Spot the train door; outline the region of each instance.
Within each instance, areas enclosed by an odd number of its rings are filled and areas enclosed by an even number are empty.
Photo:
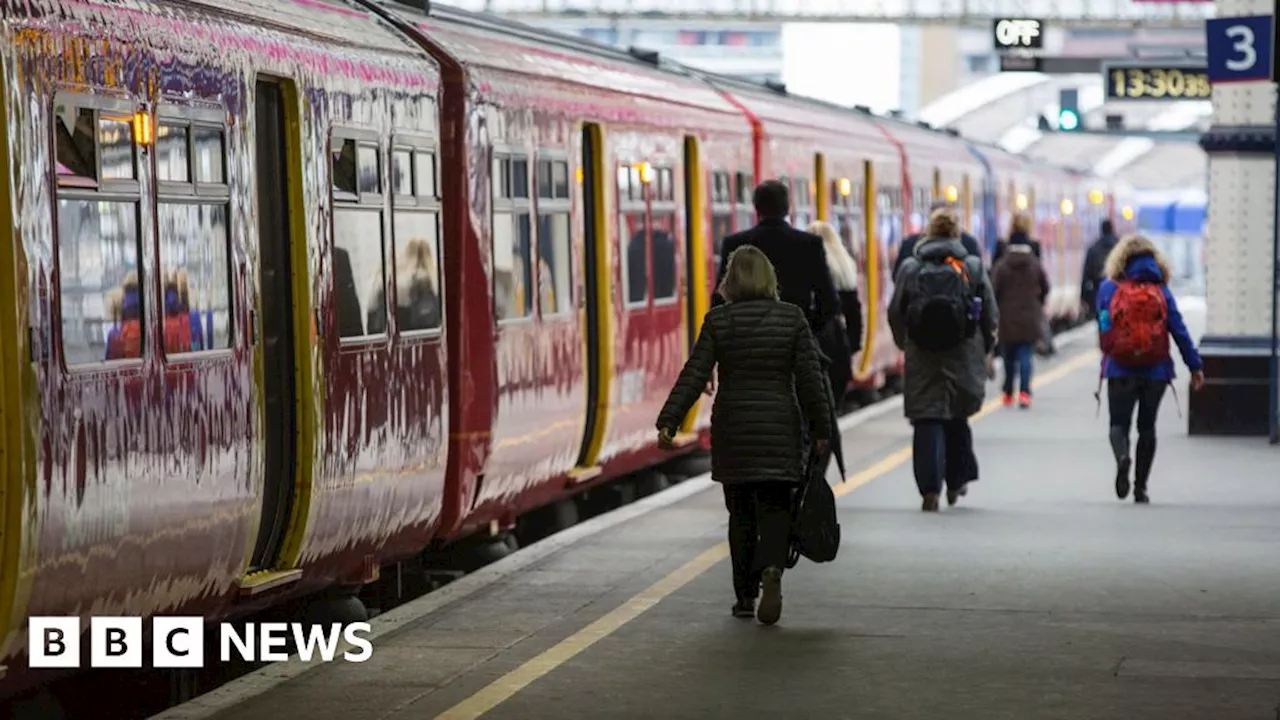
[[[610,281],[607,245],[609,234],[605,215],[603,147],[603,134],[599,125],[585,124],[582,131],[581,148],[583,243],[583,292],[581,296],[585,312],[587,398],[584,437],[577,467],[583,469],[596,467],[603,443],[609,407],[607,394],[613,367],[612,339],[610,335],[611,307]]]
[[[260,77],[256,86],[256,161],[257,209],[260,250],[259,283],[259,310],[261,314],[261,336],[265,469],[260,527],[250,565],[252,571],[275,569],[294,504],[297,448],[295,350],[292,245],[293,224],[300,220],[291,214],[292,201],[299,178],[291,175],[287,148],[293,141],[288,132],[286,101],[293,94],[280,82]]]

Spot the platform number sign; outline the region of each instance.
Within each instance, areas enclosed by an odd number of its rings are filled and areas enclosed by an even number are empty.
[[[1209,80],[1215,84],[1238,82],[1256,82],[1277,79],[1280,75],[1276,68],[1274,17],[1266,15],[1211,19],[1206,22],[1206,39]]]

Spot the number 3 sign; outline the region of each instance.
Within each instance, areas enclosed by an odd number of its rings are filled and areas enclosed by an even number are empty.
[[[1273,65],[1275,61],[1273,17],[1268,15],[1210,19],[1206,23],[1206,41],[1208,58],[1207,69],[1210,81],[1215,84],[1235,82],[1263,81],[1278,79]]]

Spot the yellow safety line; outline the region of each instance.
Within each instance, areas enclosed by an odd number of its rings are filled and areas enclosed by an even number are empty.
[[[722,542],[707,550],[612,611],[488,685],[470,697],[437,716],[435,720],[475,720],[601,640],[607,637],[707,571],[729,555],[728,543]],[[868,468],[851,476],[833,490],[837,496],[842,496],[897,467],[911,456],[910,446],[899,450]],[[1097,358],[1097,351],[1089,351],[1053,368],[1035,379],[1034,386],[1039,387],[1055,382]],[[986,403],[971,420],[975,421],[989,414],[1000,406],[999,398]]]

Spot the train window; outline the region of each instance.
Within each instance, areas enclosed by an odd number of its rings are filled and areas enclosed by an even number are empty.
[[[397,327],[400,332],[428,331],[440,329],[442,322],[442,308],[440,288],[438,215],[433,212],[414,211],[397,211],[394,215],[393,229],[396,252],[394,261],[396,281],[396,309]]]
[[[225,182],[225,127],[193,122],[194,116],[209,116],[210,112],[166,106],[161,109],[168,118],[161,122],[157,134],[159,260],[162,282],[162,310],[163,344],[166,355],[227,348],[231,347],[232,301],[229,240],[230,192]],[[219,113],[213,113],[213,121],[218,121]]]
[[[570,216],[568,212],[539,214],[538,248],[539,264],[538,275],[539,305],[544,316],[561,314],[570,311],[572,304],[570,241]]]
[[[540,198],[552,198],[554,188],[551,177],[552,173],[552,163],[548,160],[540,160],[537,165],[538,169],[537,174],[537,196]]]
[[[435,153],[420,150],[414,152],[414,164],[415,194],[421,198],[438,198],[438,191],[435,158]]]
[[[190,178],[189,127],[163,123],[158,127],[156,144],[157,166],[157,179],[162,182],[188,183]]]
[[[496,318],[501,322],[531,317],[533,313],[533,292],[532,225],[529,201],[529,162],[526,156],[504,154],[495,157],[495,167],[505,169],[505,194],[495,194],[492,222],[492,243],[494,309]]]
[[[511,197],[509,180],[510,170],[510,158],[500,157],[495,157],[493,161],[492,184],[493,187],[492,192],[494,200],[501,199],[508,199]]]
[[[723,171],[715,171],[712,176],[712,204],[730,204],[732,200],[729,186],[730,182],[728,173]]]
[[[410,140],[398,138],[391,155],[392,181],[395,196],[392,223],[392,260],[394,272],[396,329],[400,333],[421,333],[438,331],[442,327],[443,309],[441,286],[440,222],[436,183],[435,156],[432,150],[419,146],[398,145],[399,142],[426,144],[428,140]]]
[[[514,158],[511,162],[511,173],[510,177],[511,189],[511,197],[516,198],[529,198],[529,183],[530,181],[527,160],[522,158]]]
[[[413,178],[413,159],[412,152],[407,149],[397,149],[392,152],[391,161],[391,175],[392,191],[395,196],[403,197],[414,195]]]
[[[559,199],[570,199],[570,194],[568,164],[562,161],[560,162],[555,162],[552,167],[552,178],[554,185],[554,192],[553,197]]]
[[[60,185],[96,186],[98,158],[97,154],[96,111],[91,108],[60,105],[57,109],[55,127],[57,155],[57,174]]]
[[[620,237],[625,244],[624,261],[624,277],[626,281],[626,298],[629,305],[646,303],[648,295],[647,223],[645,211],[624,212],[620,217]]]
[[[752,206],[752,197],[754,189],[754,180],[751,173],[739,172],[736,175],[738,194],[738,202],[749,207]]]
[[[346,131],[350,136],[333,138],[332,164],[333,192],[333,277],[340,337],[345,340],[378,336],[387,332],[385,207],[382,199],[381,158],[378,143],[370,139],[357,140],[352,137],[373,137],[365,133]]]
[[[121,101],[58,96],[55,105],[54,137],[57,157],[57,191],[56,206],[59,303],[63,359],[68,366],[141,358],[145,339],[144,306],[148,295],[140,261],[140,189],[137,180],[137,150],[133,132],[134,108]]]
[[[99,118],[98,140],[101,151],[101,177],[105,180],[111,179],[128,180],[136,179],[136,164],[135,147],[130,116],[109,116],[104,114]]]
[[[494,235],[494,260],[496,316],[499,320],[511,320],[532,316],[533,287],[530,246],[531,235],[530,218],[528,214],[495,216]]]
[[[224,136],[221,128],[206,127],[197,125],[194,129],[193,138],[196,173],[196,179],[198,183],[220,184],[225,182],[225,166],[226,158]],[[376,147],[372,148],[361,148],[361,161],[362,187],[364,183],[364,159],[367,153],[372,152],[375,163],[374,170],[376,175]],[[361,188],[363,192],[379,192],[376,182],[373,189]]]
[[[137,359],[142,355],[145,293],[139,261],[138,204],[136,200],[121,202],[59,197],[58,203],[59,279],[63,353],[67,365],[79,365],[107,360]]]
[[[674,200],[674,187],[673,172],[671,168],[664,167],[658,169],[657,174],[658,185],[656,199],[660,201],[669,202]]]
[[[229,208],[226,204],[167,202],[162,200],[158,207],[162,282],[163,342],[166,355],[226,348],[231,346],[231,296],[228,239]]]
[[[628,166],[619,166],[617,170],[617,182],[618,196],[620,200],[630,199],[630,172]]]
[[[676,215],[674,211],[660,212],[654,211],[651,217],[652,230],[651,235],[653,265],[652,269],[653,295],[655,300],[662,301],[676,298],[677,284],[677,254],[675,228],[676,224]]]

